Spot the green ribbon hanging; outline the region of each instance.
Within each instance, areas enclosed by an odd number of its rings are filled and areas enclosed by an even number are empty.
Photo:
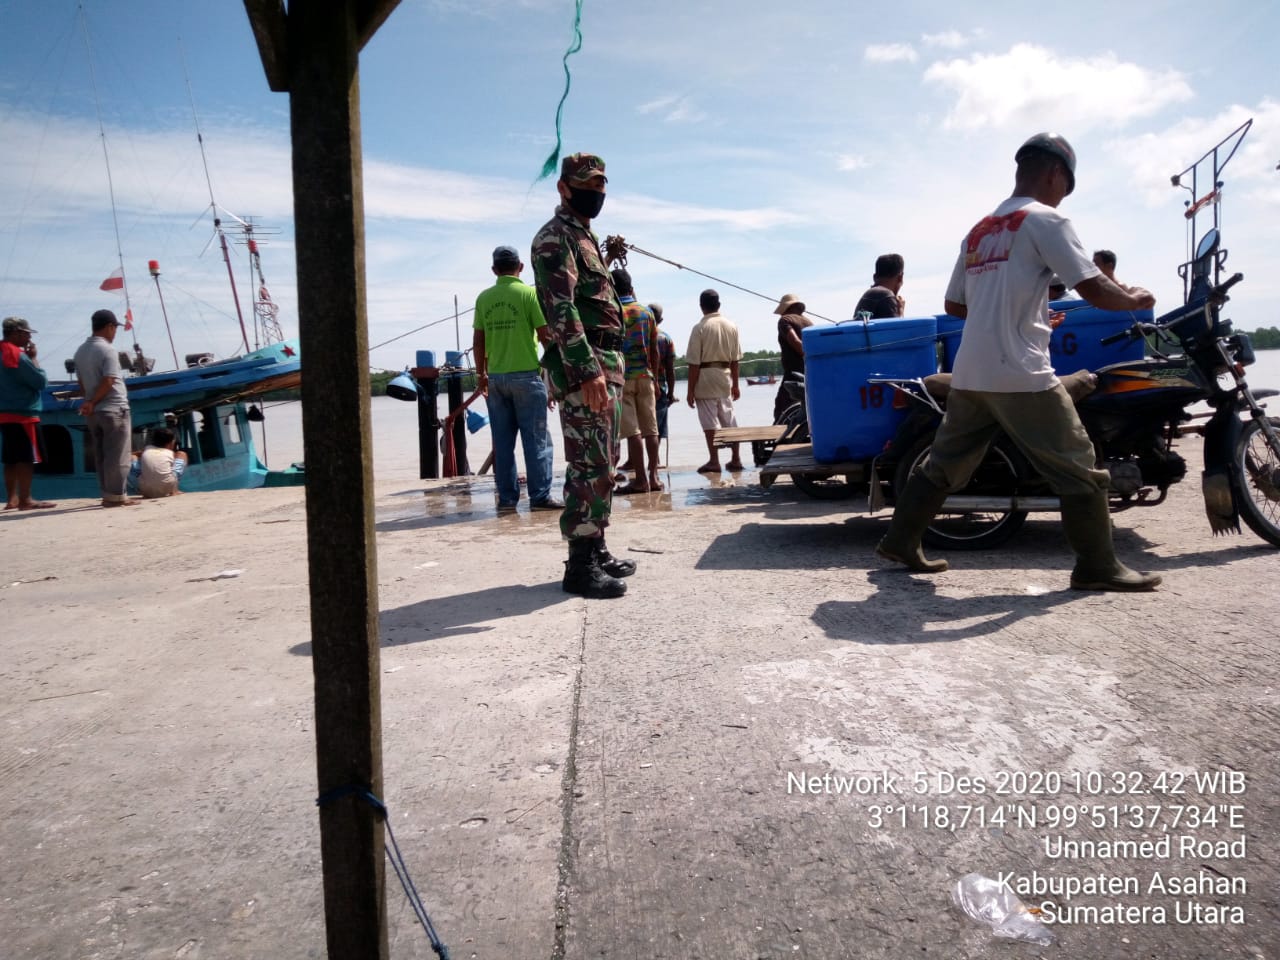
[[[540,174],[535,182],[545,179],[557,171],[562,143],[562,117],[564,105],[570,92],[571,76],[568,64],[568,60],[571,55],[581,50],[583,39],[581,31],[581,17],[583,0],[575,0],[575,14],[573,26],[574,38],[562,60],[565,76],[565,87],[557,108],[555,121],[556,135],[556,144],[543,166]]]

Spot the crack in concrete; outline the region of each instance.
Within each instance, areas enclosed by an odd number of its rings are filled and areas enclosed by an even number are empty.
[[[577,669],[574,681],[570,719],[568,748],[561,788],[562,822],[560,848],[557,860],[558,876],[555,903],[555,936],[550,960],[564,960],[566,953],[567,930],[569,919],[569,882],[575,863],[572,819],[574,810],[577,778],[576,760],[582,686],[585,663],[585,648],[587,632],[587,608],[585,608],[581,624]]]

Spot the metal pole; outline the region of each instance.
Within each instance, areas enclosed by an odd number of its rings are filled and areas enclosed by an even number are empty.
[[[175,347],[160,284],[160,271],[158,261],[152,260],[148,264],[151,275],[154,279],[165,325],[171,347],[175,370],[180,369]]]

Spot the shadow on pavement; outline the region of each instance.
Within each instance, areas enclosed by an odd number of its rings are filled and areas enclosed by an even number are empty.
[[[811,618],[830,638],[870,644],[908,644],[949,642],[997,633],[1026,618],[1044,615],[1059,605],[1087,598],[1093,594],[1062,589],[1048,592],[1011,593],[964,597],[939,596],[936,582],[927,576],[915,575],[900,569],[877,569],[867,572],[867,579],[878,590],[864,600],[821,602]]]
[[[423,601],[397,608],[381,611],[379,621],[380,645],[384,648],[490,631],[505,618],[525,615],[575,598],[563,592],[559,579],[536,585],[505,585]],[[289,653],[300,656],[311,656],[311,642],[304,642],[291,647]]]
[[[894,569],[874,555],[875,544],[888,528],[889,513],[846,515],[845,510],[825,521],[808,512],[781,505],[775,522],[744,522],[737,530],[717,536],[707,546],[695,567],[701,570],[734,570],[829,569],[834,566],[846,566],[851,570]],[[1074,560],[1056,515],[1045,515],[1044,519],[1029,519],[1023,528],[1003,544],[984,550],[944,550],[925,546],[927,556],[948,558],[953,571],[987,570],[1017,573],[1030,568],[1046,568],[1051,576],[1066,578]],[[1221,566],[1276,549],[1247,535],[1217,549],[1162,556],[1155,551],[1168,545],[1152,542],[1137,531],[1117,526],[1114,539],[1119,559],[1138,569],[1172,573],[1189,568]]]

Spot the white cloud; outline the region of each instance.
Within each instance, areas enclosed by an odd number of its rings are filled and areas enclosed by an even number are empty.
[[[665,122],[673,123],[688,122],[700,122],[706,118],[706,114],[698,108],[692,98],[684,95],[668,95],[639,105],[636,109],[641,115],[659,114]]]
[[[967,46],[971,38],[955,30],[951,30],[933,34],[923,34],[920,39],[925,46],[947,49],[959,49]]]
[[[865,169],[870,166],[870,162],[867,157],[861,154],[839,154],[836,159],[838,169],[843,172],[850,172]]]
[[[867,46],[864,51],[864,57],[867,61],[877,63],[902,62],[914,62],[919,58],[916,50],[910,44],[895,43],[891,44],[880,44]]]
[[[1241,203],[1246,192],[1250,198],[1249,207],[1257,214],[1260,206],[1277,207],[1280,173],[1275,168],[1280,155],[1280,101],[1264,100],[1254,109],[1234,104],[1215,115],[1207,117],[1186,117],[1162,130],[1110,141],[1106,146],[1117,163],[1128,170],[1133,184],[1140,189],[1149,206],[1167,206],[1171,189],[1170,176],[1200,159],[1210,148],[1248,120],[1254,119],[1253,125],[1222,177],[1225,184],[1224,195],[1226,204]],[[1199,166],[1198,192],[1203,196],[1212,178],[1210,160]],[[1228,143],[1220,157],[1220,162],[1231,147]],[[1186,177],[1183,185],[1191,187],[1191,178]]]
[[[956,99],[943,124],[946,128],[968,130],[1011,127],[1047,127],[1076,133],[1098,127],[1119,127],[1136,118],[1152,115],[1168,105],[1190,99],[1193,93],[1183,76],[1174,69],[1155,71],[1120,61],[1110,52],[1091,58],[1066,58],[1037,45],[1017,44],[1006,54],[984,55],[935,63],[925,71],[924,80],[954,93]]]
[[[755,231],[802,222],[802,216],[771,207],[736,209],[717,208],[675,203],[644,196],[628,195],[618,203],[628,222],[648,227],[659,226],[682,227],[710,227]]]
[[[641,104],[636,108],[638,113],[643,114],[648,114],[665,109],[671,106],[679,99],[679,95],[667,95]]]

